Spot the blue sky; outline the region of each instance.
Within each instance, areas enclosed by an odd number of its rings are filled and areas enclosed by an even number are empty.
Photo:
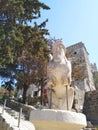
[[[98,57],[97,59],[98,51],[98,0],[41,0],[39,1],[43,2],[49,6],[50,6],[51,9],[47,11],[42,11],[42,15],[40,21],[40,22],[48,18],[49,21],[47,23],[46,28],[48,28],[51,36],[52,38],[54,37],[58,39],[62,39],[64,42],[66,47],[79,42],[82,41],[85,45],[89,54],[89,59],[91,63],[96,63],[98,69]]]

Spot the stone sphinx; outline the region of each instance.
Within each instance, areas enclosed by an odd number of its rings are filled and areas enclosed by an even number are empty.
[[[43,89],[46,89],[47,87],[48,93],[47,92],[49,107],[50,108],[52,109],[41,109],[33,110],[30,112],[30,116],[29,120],[33,123],[36,129],[37,130],[51,130],[82,130],[86,125],[86,117],[82,113],[78,113],[70,111],[67,110],[71,110],[73,102],[74,92],[73,88],[71,86],[70,88],[71,80],[71,65],[70,61],[68,61],[65,55],[66,54],[66,50],[62,42],[60,41],[56,41],[53,46],[52,49],[52,53],[50,62],[48,63],[47,70],[47,75],[48,77],[46,87]]]
[[[66,49],[62,41],[57,40],[52,47],[52,54],[49,56],[51,56],[51,60],[49,62],[47,66],[47,74],[48,82],[47,80],[48,93],[47,95],[48,99],[48,103],[51,104],[51,108],[54,109],[71,110],[73,102],[74,95],[74,91],[72,87],[70,87],[71,83],[71,74],[72,70],[71,69],[71,65],[70,61],[66,58],[65,53],[66,55]]]

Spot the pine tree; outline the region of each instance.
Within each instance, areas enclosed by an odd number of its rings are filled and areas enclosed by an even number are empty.
[[[1,73],[2,77],[6,77],[14,81],[16,80],[19,87],[23,87],[24,89],[24,102],[25,104],[26,92],[27,88],[29,87],[30,83],[34,82],[38,79],[44,79],[46,73],[42,74],[44,66],[47,62],[48,56],[48,40],[44,36],[49,34],[47,29],[45,29],[45,25],[48,20],[46,20],[42,23],[39,25],[34,21],[39,18],[40,18],[41,14],[41,9],[45,9],[46,10],[50,9],[48,6],[43,3],[42,3],[37,0],[10,0],[1,0],[0,3],[0,72],[4,71],[7,74]],[[29,21],[33,23],[32,27],[29,25]],[[9,69],[10,71],[12,73],[9,73]]]

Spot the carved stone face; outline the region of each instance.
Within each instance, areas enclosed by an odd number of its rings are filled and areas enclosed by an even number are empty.
[[[53,45],[52,50],[54,62],[61,62],[62,60],[63,58],[64,60],[65,56],[66,49],[62,43],[61,42],[57,42]]]

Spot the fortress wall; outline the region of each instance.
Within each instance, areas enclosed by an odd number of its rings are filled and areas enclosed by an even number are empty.
[[[89,54],[86,49],[86,48],[82,42],[80,42],[78,43],[73,45],[69,47],[67,47],[67,52],[66,54],[68,58],[69,59],[71,60],[72,68],[72,80],[75,82],[83,80],[84,83],[85,81],[84,86],[85,84],[84,89],[86,91],[90,91],[95,90],[94,82],[93,80],[93,76],[91,70],[91,65],[89,61],[89,56],[88,56]],[[79,86],[79,88],[82,87],[83,89],[83,86]]]
[[[67,47],[67,51],[66,54],[67,58],[71,61],[72,67],[72,87],[74,87],[75,88],[76,96],[75,98],[78,100],[79,107],[81,107],[82,109],[83,106],[85,94],[85,92],[96,90],[95,89],[93,78],[93,75],[91,70],[91,68],[92,70],[91,65],[89,61],[89,53],[88,53],[86,48],[84,44],[82,42],[78,42],[80,43],[77,43],[71,46]]]
[[[94,124],[98,125],[98,90],[95,91],[87,92],[86,91],[85,96],[84,103],[83,112],[86,116],[88,121],[90,121]]]

